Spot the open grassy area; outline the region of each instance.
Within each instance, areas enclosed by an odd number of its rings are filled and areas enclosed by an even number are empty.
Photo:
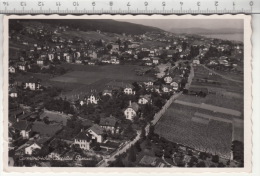
[[[64,67],[71,70],[71,72],[67,73],[64,75],[53,78],[52,81],[64,82],[73,83],[77,83],[89,85],[93,83],[102,79],[106,79],[124,81],[144,81],[148,80],[149,76],[143,75],[145,76],[140,76],[136,75],[135,70],[142,68],[144,68],[142,66],[130,65],[116,65],[94,66],[85,65],[69,64],[63,64]]]

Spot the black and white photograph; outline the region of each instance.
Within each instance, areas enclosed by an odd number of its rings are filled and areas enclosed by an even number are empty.
[[[48,167],[65,168],[103,167],[148,168],[187,168],[244,169],[251,165],[251,80],[250,35],[250,19],[246,15],[222,17],[213,16],[201,17],[142,16],[122,17],[109,16],[83,17],[34,17],[10,16],[6,18],[5,55],[5,109],[6,113],[4,120],[5,136],[7,141],[5,165],[9,168],[44,168]]]

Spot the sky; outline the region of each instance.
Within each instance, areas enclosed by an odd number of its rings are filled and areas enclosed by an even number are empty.
[[[243,20],[239,19],[169,19],[161,20],[163,19],[158,20],[154,19],[141,19],[135,20],[131,19],[127,20],[128,19],[117,20],[119,21],[123,21],[140,24],[148,26],[151,26],[163,29],[164,30],[169,30],[175,28],[200,28],[211,29],[215,29],[232,28],[243,29]]]

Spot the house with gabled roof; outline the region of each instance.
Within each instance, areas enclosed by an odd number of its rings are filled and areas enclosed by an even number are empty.
[[[108,116],[110,117],[102,118],[100,120],[100,124],[99,122],[100,127],[102,127],[105,131],[109,131],[113,134],[118,132],[118,119],[117,119],[113,116]]]
[[[25,89],[28,88],[31,90],[38,90],[40,87],[40,81],[37,79],[33,77],[31,78],[26,82],[25,83]]]
[[[79,145],[80,148],[84,150],[88,150],[90,149],[90,145],[92,142],[91,137],[87,132],[82,130],[82,131],[77,134],[74,138],[74,144]]]
[[[123,90],[125,94],[132,95],[136,94],[135,93],[134,89],[133,91],[134,87],[132,84],[124,84],[123,87],[124,90]]]
[[[103,142],[103,138],[104,130],[103,128],[96,124],[95,124],[92,126],[88,129],[87,128],[87,132],[91,135],[91,138],[95,140],[99,143]]]
[[[16,68],[15,67],[11,65],[10,67],[9,65],[8,71],[9,69],[9,73],[15,73],[16,72]]]
[[[147,104],[152,102],[151,97],[151,95],[146,95],[148,94],[144,95],[140,95],[139,100],[138,98],[138,103],[141,104]]]
[[[164,78],[164,80],[166,84],[170,84],[171,83],[173,79],[171,75],[167,74]]]
[[[13,128],[19,132],[22,137],[22,138],[27,139],[31,136],[30,135],[32,124],[29,122],[25,120],[21,120],[17,119],[17,123],[16,121],[12,126]]]
[[[124,114],[126,118],[127,119],[132,121],[135,116],[137,116],[138,111],[139,109],[139,105],[135,102],[132,103],[130,100],[128,107],[124,110]]]
[[[166,93],[172,92],[172,86],[168,85],[162,85],[162,90],[165,94]]]

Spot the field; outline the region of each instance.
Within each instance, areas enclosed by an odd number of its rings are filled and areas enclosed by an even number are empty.
[[[81,94],[87,93],[94,89],[98,92],[102,91],[110,81],[119,81],[131,83],[137,81],[145,81],[149,79],[149,76],[146,75],[142,76],[137,76],[134,71],[144,67],[133,65],[116,65],[94,66],[85,65],[69,64],[63,64],[62,66],[71,71],[61,76],[55,77],[50,79],[50,83],[59,87],[61,84],[64,88],[69,87],[71,88],[62,94],[68,98]]]
[[[209,86],[210,87],[222,88],[224,91],[237,93],[242,94],[244,89],[243,86],[243,84],[225,79],[220,76],[214,74],[210,74],[210,71],[201,66],[196,66],[195,68],[194,66],[194,71],[195,75],[192,82],[193,85]],[[198,79],[207,79],[207,81],[205,82],[199,82]],[[242,75],[240,75],[241,79],[243,79]],[[226,72],[225,75],[227,74]]]
[[[208,123],[202,123],[204,119],[198,120],[196,121],[192,118],[197,109],[192,107],[188,107],[174,103],[166,112],[165,114],[157,124],[155,127],[155,132],[161,136],[171,141],[175,142],[191,147],[200,151],[204,151],[219,155],[228,159],[230,156],[232,136],[232,124],[220,121],[213,120],[209,120]]]

